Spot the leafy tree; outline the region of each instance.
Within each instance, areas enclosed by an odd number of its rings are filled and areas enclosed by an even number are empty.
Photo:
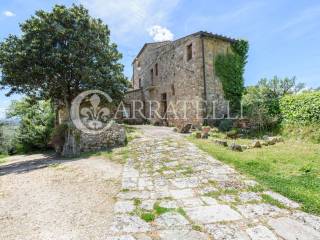
[[[256,86],[247,87],[246,92],[243,98],[243,104],[245,111],[245,115],[249,117],[255,124],[262,128],[271,127],[277,124],[281,119],[281,115],[279,102],[282,97],[289,94],[293,94],[298,92],[304,88],[304,84],[300,83],[296,83],[296,77],[280,79],[276,76],[271,79],[261,79]]]
[[[22,33],[19,37],[11,35],[0,45],[0,67],[2,70],[2,75],[0,83],[2,88],[9,87],[10,89],[7,95],[15,93],[22,93],[28,96],[44,99],[50,99],[61,106],[64,105],[68,110],[72,99],[84,90],[93,89],[98,89],[106,92],[115,100],[121,99],[127,86],[127,81],[123,74],[123,65],[118,62],[122,56],[118,51],[116,45],[110,42],[110,32],[107,26],[103,24],[101,20],[90,17],[87,10],[81,5],[80,6],[74,5],[70,8],[56,4],[51,12],[38,11],[29,19],[20,25]]]
[[[15,136],[15,141],[17,145],[23,149],[19,150],[27,151],[37,149],[46,149],[50,140],[50,136],[53,128],[54,122],[54,115],[52,105],[49,101],[35,101],[28,98],[18,101],[13,101],[7,113],[7,117],[11,118],[15,118],[19,119],[20,123],[19,127]]]

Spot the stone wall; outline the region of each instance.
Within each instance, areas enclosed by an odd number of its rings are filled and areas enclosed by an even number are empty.
[[[223,54],[228,54],[231,50],[231,46],[230,42],[224,41],[219,39],[209,38],[204,38],[205,60],[205,68],[206,84],[207,94],[206,99],[208,102],[207,112],[207,116],[211,119],[214,114],[218,118],[222,118],[226,114],[227,110],[227,104],[224,98],[224,94],[221,81],[215,74],[215,59],[218,55]],[[215,102],[214,106],[212,106],[212,102]],[[213,112],[215,108],[215,112]]]
[[[102,150],[103,150],[114,147],[123,146],[126,144],[126,132],[124,126],[116,123],[113,123],[110,128],[109,128],[105,131],[99,134],[90,134],[82,132],[80,132],[80,151],[83,152]]]

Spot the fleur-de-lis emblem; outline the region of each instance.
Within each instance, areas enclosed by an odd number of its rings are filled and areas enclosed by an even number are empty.
[[[94,129],[99,129],[103,128],[103,122],[107,120],[110,113],[109,109],[105,107],[99,107],[100,102],[100,98],[97,94],[93,94],[90,98],[89,102],[90,100],[91,107],[83,107],[80,112],[80,114],[85,117],[83,117],[83,120],[89,128]]]

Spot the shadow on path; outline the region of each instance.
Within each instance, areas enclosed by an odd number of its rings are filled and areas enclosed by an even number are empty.
[[[57,157],[53,154],[43,154],[43,157],[34,159],[23,160],[24,156],[21,156],[21,160],[16,161],[12,163],[8,163],[0,166],[0,176],[2,176],[10,174],[20,174],[28,172],[45,168],[53,164],[57,164],[74,161],[79,160],[79,158],[61,159],[57,159]],[[29,156],[27,157],[29,158],[33,155]]]

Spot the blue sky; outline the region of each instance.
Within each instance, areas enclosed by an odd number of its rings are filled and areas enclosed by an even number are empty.
[[[34,14],[35,10],[41,9],[50,10],[54,4],[63,4],[69,6],[73,3],[81,3],[89,9],[92,16],[101,18],[110,27],[112,40],[118,44],[118,48],[123,54],[123,63],[125,67],[125,73],[130,79],[131,73],[131,62],[144,43],[158,40],[175,39],[197,31],[202,30],[248,40],[250,44],[249,57],[245,75],[245,85],[253,85],[261,78],[265,77],[270,78],[275,75],[282,77],[289,76],[296,76],[298,81],[303,82],[309,87],[320,87],[320,2],[316,0],[302,0],[298,1],[282,0],[241,1],[231,0],[227,1],[207,0],[190,1],[182,0],[80,0],[73,1],[65,0],[0,0],[0,42],[10,34],[20,34],[19,24]],[[16,99],[20,96],[8,98],[0,90],[0,118],[12,99]]]

